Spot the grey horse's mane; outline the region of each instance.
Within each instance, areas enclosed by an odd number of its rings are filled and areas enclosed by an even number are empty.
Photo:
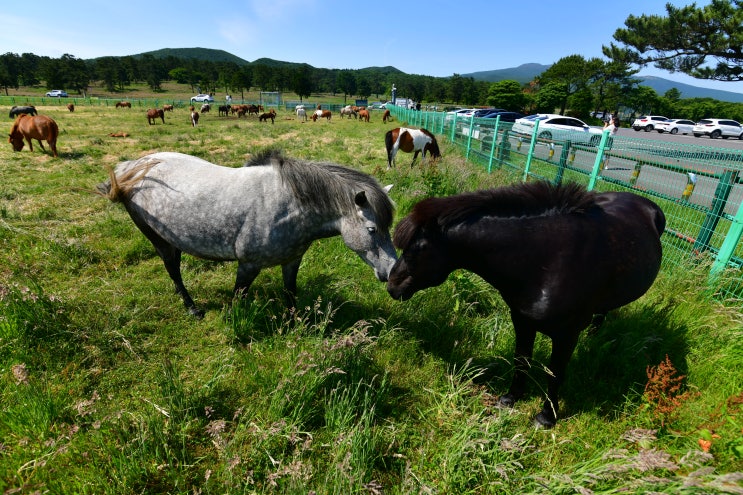
[[[355,197],[357,193],[363,191],[377,218],[380,228],[387,229],[391,226],[394,213],[394,205],[387,194],[373,177],[362,172],[333,163],[304,161],[285,157],[280,150],[268,149],[258,154],[245,164],[246,167],[271,164],[279,173],[282,181],[290,187],[297,198],[304,206],[316,211],[340,211],[351,215],[355,210]]]

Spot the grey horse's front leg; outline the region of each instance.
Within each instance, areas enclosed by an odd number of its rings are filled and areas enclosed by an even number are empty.
[[[299,258],[283,265],[282,266],[282,273],[286,297],[287,308],[292,308],[296,306],[297,278],[299,267],[302,259],[300,256]]]
[[[238,265],[234,290],[235,296],[241,296],[245,295],[260,271],[260,267],[254,265],[250,263],[238,262]]]

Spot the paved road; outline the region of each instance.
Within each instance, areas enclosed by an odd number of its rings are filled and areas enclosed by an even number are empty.
[[[730,138],[726,139],[713,139],[706,137],[695,137],[692,135],[683,135],[679,134],[673,135],[666,133],[659,133],[655,131],[646,132],[644,131],[635,131],[630,128],[621,128],[618,132],[618,136],[640,139],[658,140],[659,141],[679,143],[687,145],[706,146],[716,148],[725,148],[730,149],[743,150],[743,140]]]

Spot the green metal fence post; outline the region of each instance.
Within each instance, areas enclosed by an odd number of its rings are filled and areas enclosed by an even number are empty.
[[[510,132],[509,129],[505,129],[503,133],[499,147],[498,156],[498,167],[501,168],[503,164],[503,162],[510,159],[510,152],[511,146],[509,136]]]
[[[710,282],[714,282],[717,277],[725,268],[729,262],[735,250],[743,235],[743,201],[739,207],[726,236],[720,248],[717,256],[710,269]]]
[[[609,138],[610,130],[606,129],[608,130],[603,131],[602,136],[597,152],[596,157],[587,188],[589,191],[594,189],[600,171],[604,156],[606,145]]]
[[[465,160],[468,161],[471,148],[471,143],[473,134],[474,124],[474,116],[473,114],[470,118],[470,122],[467,142],[465,156]]]
[[[452,123],[451,131],[450,136],[450,142],[454,143],[455,141],[455,135],[457,124],[457,119],[458,115],[456,113],[452,116],[454,117]]]
[[[498,132],[500,121],[500,114],[496,118],[495,125],[493,131],[493,135],[491,144],[491,148],[489,156],[488,167],[487,166],[488,173],[492,173],[492,165],[494,157],[496,141],[497,141]]]
[[[522,178],[522,182],[526,182],[527,180],[536,143],[537,139],[539,124],[540,120],[536,118],[534,129],[532,134],[529,148]]]
[[[727,169],[723,173],[717,186],[712,204],[703,224],[699,234],[693,246],[693,251],[701,253],[710,247],[709,243],[726,205],[728,198],[737,179],[739,171],[735,170]]]
[[[558,163],[558,167],[555,182],[557,185],[561,184],[570,154],[572,145],[571,141],[569,140],[564,142],[560,157]]]

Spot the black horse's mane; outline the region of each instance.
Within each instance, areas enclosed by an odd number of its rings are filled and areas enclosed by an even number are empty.
[[[308,208],[320,211],[335,210],[349,213],[355,211],[354,195],[363,190],[381,228],[390,229],[394,213],[394,205],[387,194],[373,177],[362,172],[333,163],[304,161],[285,157],[279,149],[267,149],[258,153],[243,166],[272,165],[279,173],[282,179],[292,190],[299,201]]]
[[[573,213],[586,211],[595,206],[596,193],[588,191],[582,186],[576,183],[569,183],[562,185],[555,185],[546,181],[537,181],[498,188],[467,193],[446,197],[424,199],[415,205],[410,214],[397,225],[394,235],[395,246],[404,249],[412,239],[419,228],[435,228],[443,232],[452,226],[473,221],[484,216],[507,218],[520,218]]]

